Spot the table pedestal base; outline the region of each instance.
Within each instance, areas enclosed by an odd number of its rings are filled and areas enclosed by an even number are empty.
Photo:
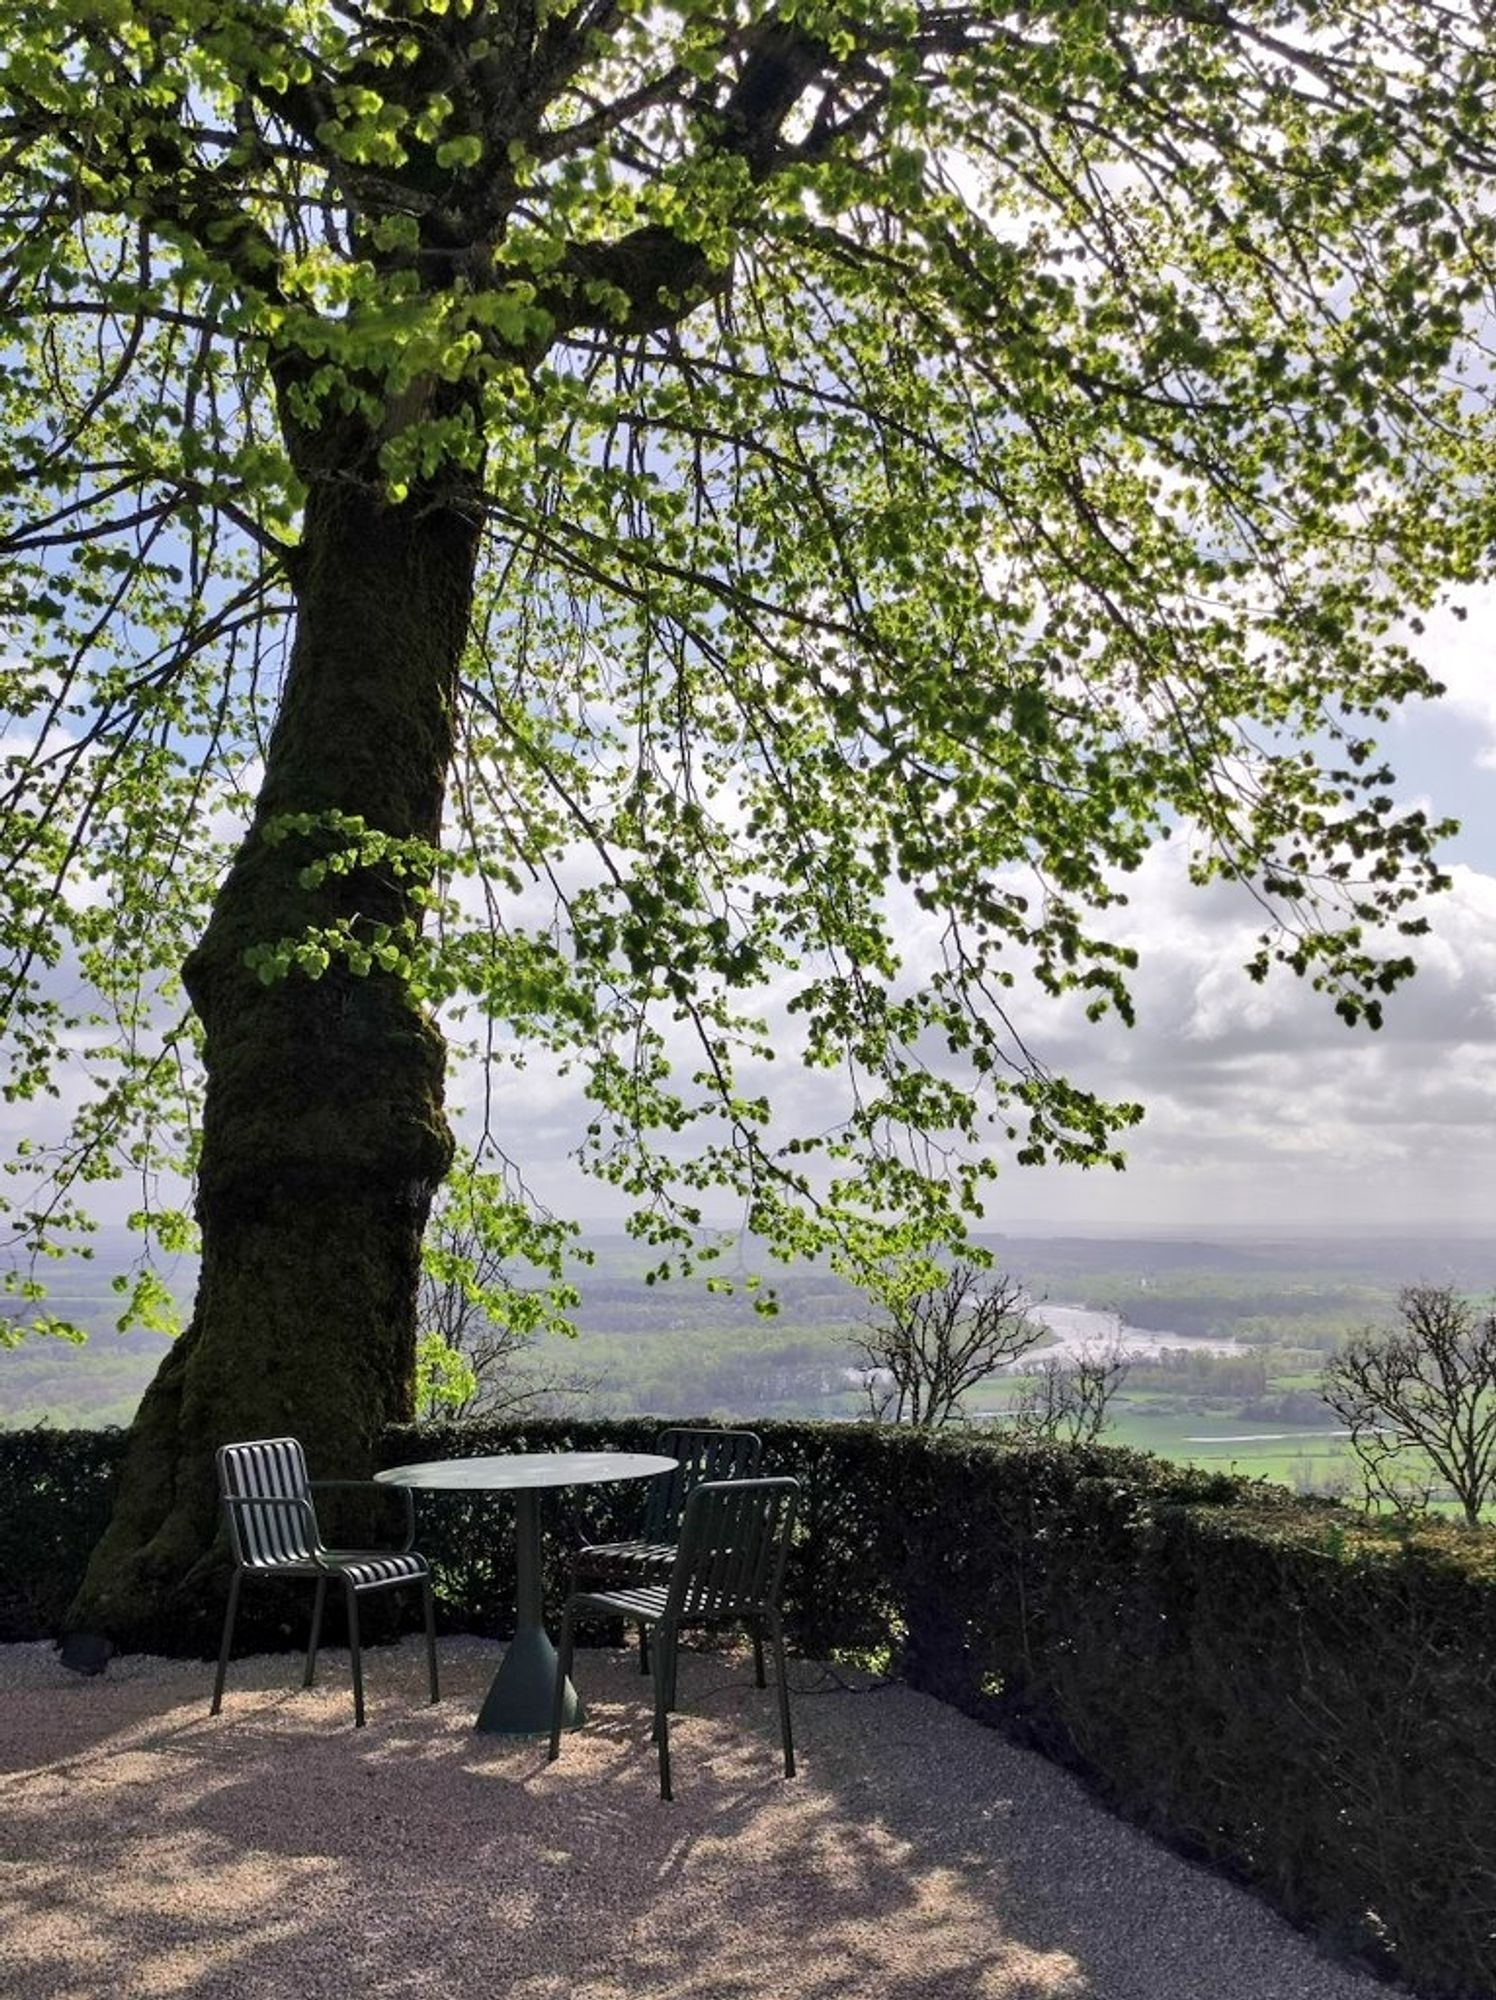
[[[480,1732],[505,1735],[546,1735],[550,1734],[558,1655],[543,1626],[542,1575],[537,1494],[531,1489],[517,1491],[516,1542],[517,1590],[515,1632],[482,1705],[475,1726]],[[583,1720],[583,1709],[569,1680],[563,1703],[563,1727],[574,1728]]]
[[[557,1651],[542,1626],[522,1627],[511,1640],[474,1724],[479,1732],[506,1735],[549,1735],[557,1665]],[[569,1679],[564,1696],[563,1727],[578,1727],[584,1719],[584,1710]]]

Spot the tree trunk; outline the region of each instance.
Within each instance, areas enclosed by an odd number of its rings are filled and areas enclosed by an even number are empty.
[[[450,500],[387,507],[373,489],[352,480],[314,484],[294,573],[299,621],[254,823],[221,890],[204,937],[185,967],[187,989],[205,1030],[206,1092],[197,1194],[203,1261],[193,1319],[151,1384],[132,1428],[116,1510],[68,1616],[69,1631],[102,1636],[124,1649],[212,1650],[227,1559],[219,1531],[213,1451],[225,1441],[291,1434],[303,1440],[313,1478],[366,1476],[383,1425],[410,1416],[420,1243],[431,1198],[451,1159],[443,1105],[444,1043],[397,977],[377,971],[358,977],[338,957],[318,980],[297,969],[266,985],[246,963],[247,950],[349,918],[359,934],[415,917],[409,881],[377,863],[308,888],[301,872],[341,843],[326,832],[265,839],[277,814],[341,812],[386,833],[436,843],[453,742],[455,688],[472,596],[478,512]]]

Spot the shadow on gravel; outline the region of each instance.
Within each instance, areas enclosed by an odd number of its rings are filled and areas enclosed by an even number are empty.
[[[936,1703],[902,1689],[840,1690],[808,1662],[792,1665],[800,1777],[781,1778],[773,1693],[754,1690],[748,1660],[713,1652],[683,1660],[673,1805],[658,1800],[645,1683],[626,1654],[581,1653],[575,1678],[591,1713],[549,1766],[543,1740],[478,1737],[471,1725],[499,1649],[458,1639],[442,1643],[443,1703],[424,1707],[419,1643],[368,1653],[369,1727],[353,1731],[346,1654],[327,1653],[319,1687],[304,1694],[293,1656],[235,1662],[222,1717],[209,1719],[210,1664],[121,1662],[102,1680],[82,1684],[33,1649],[0,1705],[0,1987],[7,2000],[364,1996],[382,2000],[1074,2000],[1385,2000],[1387,1988],[1327,1963],[1258,1903],[1104,1815],[1068,1777]]]

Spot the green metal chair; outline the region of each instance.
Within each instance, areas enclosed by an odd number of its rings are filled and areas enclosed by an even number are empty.
[[[761,1439],[752,1431],[702,1427],[673,1427],[658,1434],[653,1451],[677,1459],[676,1469],[649,1482],[640,1533],[636,1538],[579,1547],[572,1557],[569,1590],[610,1589],[666,1580],[674,1561],[684,1508],[691,1492],[705,1482],[750,1479],[758,1475],[761,1457]],[[646,1626],[640,1622],[640,1673],[650,1672]],[[759,1685],[764,1685],[761,1642],[755,1642]]]
[[[315,1578],[316,1592],[302,1686],[312,1687],[328,1583],[339,1578],[344,1588],[352,1663],[356,1728],[364,1726],[365,1718],[357,1602],[360,1593],[417,1583],[422,1591],[431,1703],[439,1701],[433,1601],[428,1563],[414,1548],[414,1496],[403,1489],[407,1532],[399,1550],[332,1550],[323,1543],[312,1494],[333,1489],[371,1491],[387,1498],[396,1489],[365,1481],[309,1481],[302,1447],[294,1437],[224,1445],[216,1454],[218,1481],[236,1567],[231,1581],[210,1714],[219,1714],[241,1587],[244,1575]]]
[[[683,1627],[704,1624],[742,1626],[755,1637],[756,1683],[764,1687],[762,1636],[766,1630],[775,1652],[785,1776],[795,1775],[780,1599],[785,1565],[799,1497],[799,1483],[790,1477],[703,1483],[686,1500],[679,1540],[667,1579],[572,1591],[563,1612],[549,1758],[559,1757],[567,1679],[571,1672],[578,1615],[621,1616],[655,1632],[650,1652],[654,1686],[654,1738],[658,1744],[661,1799],[672,1799],[668,1716],[674,1703],[679,1635]]]

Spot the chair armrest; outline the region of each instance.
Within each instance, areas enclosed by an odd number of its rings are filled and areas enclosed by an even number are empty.
[[[249,1509],[277,1509],[291,1512],[299,1517],[307,1530],[310,1544],[314,1546],[320,1542],[320,1532],[314,1508],[307,1499],[290,1496],[265,1496],[220,1494],[225,1510],[237,1513]]]
[[[312,1492],[333,1489],[371,1491],[387,1498],[398,1495],[403,1499],[405,1516],[405,1538],[398,1552],[407,1553],[413,1549],[415,1536],[415,1518],[413,1493],[409,1487],[399,1487],[388,1483],[365,1480],[319,1480],[308,1482]]]

